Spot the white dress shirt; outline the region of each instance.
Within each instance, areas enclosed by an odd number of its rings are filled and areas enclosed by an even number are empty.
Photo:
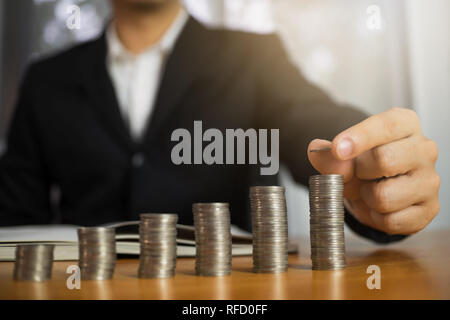
[[[114,24],[110,24],[106,32],[107,48],[107,57],[106,62],[108,71],[114,87],[123,118],[128,125],[131,135],[135,140],[139,140],[143,135],[152,113],[162,74],[164,70],[166,59],[169,54],[188,19],[188,14],[183,8],[159,42],[146,49],[143,53],[136,55],[129,52],[123,45],[118,37]]]

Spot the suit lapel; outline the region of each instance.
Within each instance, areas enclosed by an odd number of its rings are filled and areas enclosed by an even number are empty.
[[[155,139],[160,138],[159,131],[164,125],[176,109],[179,104],[180,100],[195,80],[207,65],[207,61],[213,57],[215,38],[210,36],[211,33],[206,30],[203,26],[191,17],[188,21],[185,27],[179,36],[177,41],[166,63],[164,73],[160,84],[154,109],[151,119],[147,127],[145,136],[143,140],[144,143],[149,143]]]
[[[208,61],[214,58],[217,38],[193,18],[189,18],[188,22],[179,37],[166,63],[165,68],[156,98],[154,109],[142,140],[142,144],[146,144],[162,137],[158,133],[179,104],[180,100],[198,76],[207,70]],[[107,51],[105,33],[99,39],[93,42],[91,50],[87,52],[79,67],[82,72],[81,83],[92,101],[92,105],[98,115],[99,122],[103,123],[114,140],[131,152],[133,152],[139,147],[133,140],[121,114],[114,88],[106,68],[106,55]]]
[[[86,58],[82,60],[84,65],[79,67],[85,71],[82,79],[82,83],[87,93],[92,100],[92,105],[95,111],[98,115],[99,122],[103,123],[106,128],[111,135],[113,139],[128,150],[132,151],[135,147],[127,127],[124,121],[120,110],[115,91],[106,67],[106,44],[105,33],[99,39],[94,42],[92,49],[92,53],[88,54]]]

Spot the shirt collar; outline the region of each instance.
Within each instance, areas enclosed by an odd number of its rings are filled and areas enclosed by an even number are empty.
[[[172,24],[161,39],[155,44],[143,51],[140,55],[157,48],[163,52],[161,53],[168,54],[172,50],[175,44],[177,39],[184,27],[189,17],[189,15],[183,7],[175,19]],[[127,59],[132,58],[137,56],[130,52],[123,46],[123,45],[118,36],[115,28],[114,23],[110,23],[106,31],[106,36],[108,51],[108,55],[109,59],[117,60]]]

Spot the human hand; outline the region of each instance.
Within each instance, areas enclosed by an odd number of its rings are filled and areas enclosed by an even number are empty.
[[[345,202],[350,212],[362,223],[375,229],[391,234],[413,234],[427,226],[438,213],[440,209],[438,194],[440,185],[440,178],[435,169],[435,165],[438,157],[438,149],[435,142],[425,137],[422,132],[419,119],[414,111],[407,109],[394,108],[385,112],[372,116],[358,124],[342,132],[335,137],[332,142],[318,139],[312,141],[308,148],[308,156],[311,163],[321,174],[343,174],[345,186],[344,190]],[[331,147],[330,151],[314,153],[309,150],[318,149]]]

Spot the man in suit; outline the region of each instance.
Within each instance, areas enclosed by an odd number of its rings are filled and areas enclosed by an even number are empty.
[[[49,200],[49,190],[56,185],[61,191],[58,207],[61,223],[95,225],[107,222],[137,219],[142,212],[177,212],[181,223],[192,223],[191,205],[195,202],[231,202],[232,223],[250,228],[247,197],[249,185],[278,183],[278,176],[261,176],[255,165],[175,165],[171,160],[171,133],[178,128],[192,129],[194,121],[201,120],[204,128],[280,129],[280,159],[288,168],[297,182],[307,185],[308,177],[315,173],[313,167],[322,173],[341,173],[345,177],[346,223],[357,233],[378,242],[395,241],[424,228],[439,211],[439,177],[434,169],[437,156],[436,144],[423,136],[417,116],[411,110],[395,108],[370,118],[351,107],[338,106],[322,91],[308,82],[289,61],[276,35],[257,35],[233,31],[207,29],[189,16],[177,0],[113,0],[114,16],[101,37],[31,65],[25,75],[9,133],[7,151],[0,161],[0,225],[41,224],[54,222],[54,213]],[[331,146],[331,152],[311,153],[307,150]]]

